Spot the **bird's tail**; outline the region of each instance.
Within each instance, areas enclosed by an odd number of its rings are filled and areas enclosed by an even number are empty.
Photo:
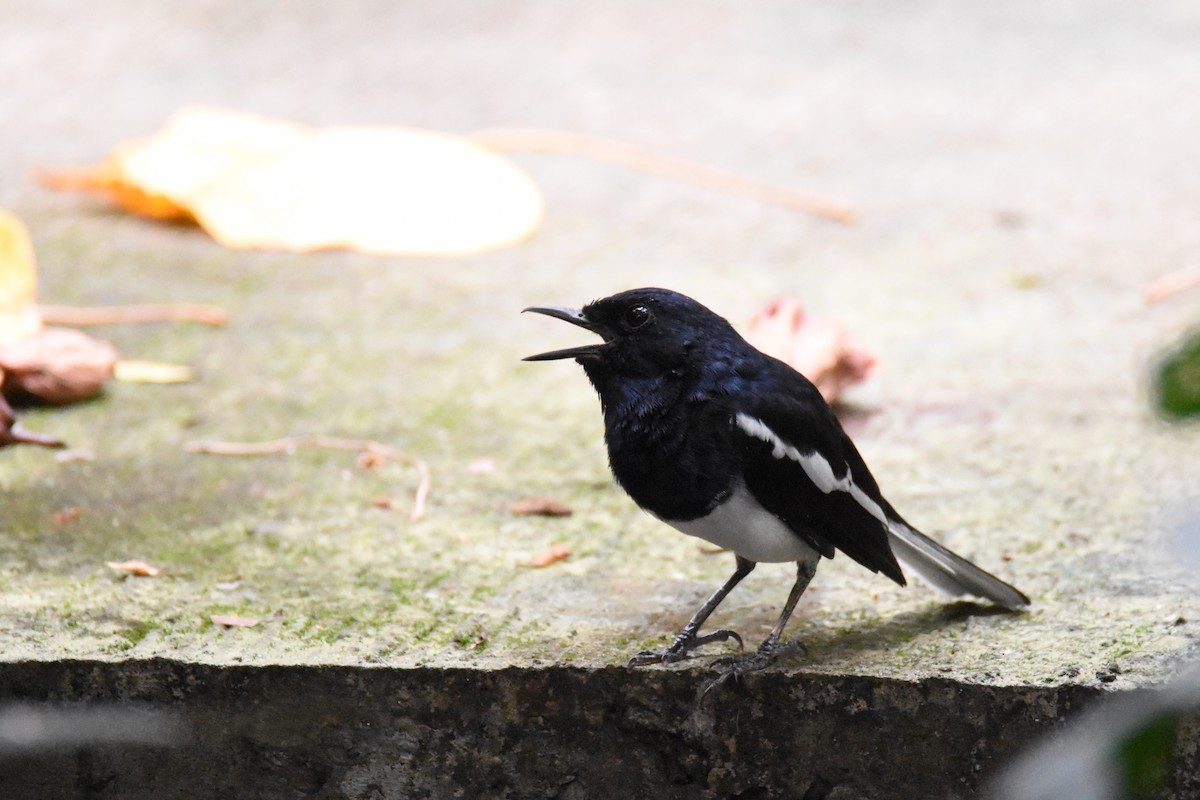
[[[1013,609],[1029,605],[1030,599],[1019,590],[951,551],[898,519],[891,519],[889,526],[889,539],[893,552],[900,562],[935,587],[952,595],[970,594],[987,599],[1006,608]]]

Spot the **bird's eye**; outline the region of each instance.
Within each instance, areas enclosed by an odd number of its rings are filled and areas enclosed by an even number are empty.
[[[640,328],[647,324],[652,318],[651,312],[644,306],[640,305],[636,305],[629,308],[625,313],[624,321],[627,327],[631,330]]]

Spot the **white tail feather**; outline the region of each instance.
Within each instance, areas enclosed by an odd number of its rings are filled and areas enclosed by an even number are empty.
[[[984,598],[1007,608],[1017,608],[1029,605],[1029,599],[1017,589],[954,553],[918,531],[897,520],[889,520],[889,540],[894,554],[901,563],[936,588],[952,595],[968,594]]]

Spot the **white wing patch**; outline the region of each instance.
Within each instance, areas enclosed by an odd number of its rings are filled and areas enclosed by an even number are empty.
[[[825,458],[817,452],[803,453],[795,447],[788,444],[763,422],[744,413],[738,413],[734,421],[748,435],[772,445],[772,456],[778,459],[786,457],[798,463],[815,486],[827,494],[835,490],[847,492],[869,513],[890,529],[890,524],[881,507],[854,484],[851,473],[847,465],[845,476],[840,479],[836,478],[833,468]]]

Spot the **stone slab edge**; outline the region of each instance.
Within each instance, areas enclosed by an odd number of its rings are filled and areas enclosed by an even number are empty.
[[[1059,728],[1108,691],[1087,686],[1003,687],[934,678],[917,681],[780,672],[763,672],[697,699],[708,674],[698,670],[548,667],[491,670],[333,666],[220,666],[154,659],[123,661],[24,661],[0,663],[0,709],[30,704],[40,708],[149,709],[183,731],[176,745],[112,744],[0,754],[0,798],[380,797],[653,798],[792,797],[812,799],[975,798],[990,775],[1038,737]],[[1185,724],[1163,798],[1200,797],[1200,724]]]

